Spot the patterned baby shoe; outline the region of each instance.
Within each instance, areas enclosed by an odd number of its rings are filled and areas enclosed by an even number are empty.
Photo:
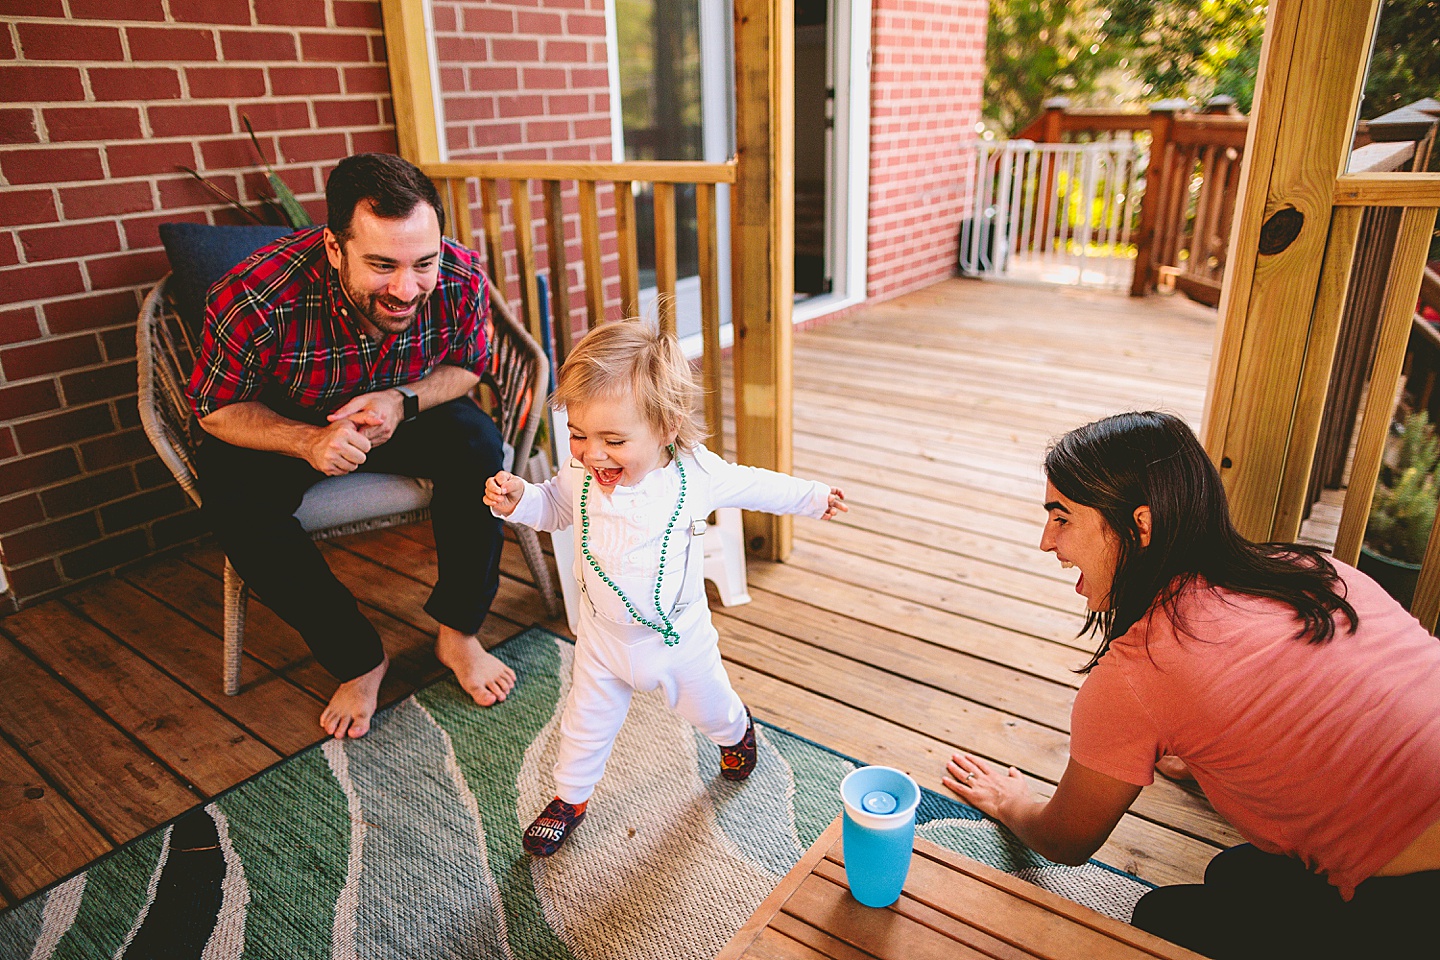
[[[585,817],[585,809],[573,806],[556,797],[546,807],[531,825],[524,831],[522,844],[525,851],[533,856],[546,857],[553,855]]]
[[[720,771],[723,778],[737,782],[748,778],[754,770],[757,760],[757,748],[753,719],[747,706],[746,710],[747,727],[742,739],[734,745],[720,747]]]

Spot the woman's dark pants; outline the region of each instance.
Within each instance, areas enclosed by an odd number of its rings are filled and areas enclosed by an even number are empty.
[[[1247,843],[1219,853],[1208,866],[1203,884],[1161,887],[1145,895],[1136,906],[1132,924],[1216,960],[1235,958],[1346,958],[1437,955],[1434,914],[1440,906],[1440,870],[1395,877],[1374,877],[1360,884],[1350,902],[1343,900],[1338,890],[1297,859],[1265,853]]]

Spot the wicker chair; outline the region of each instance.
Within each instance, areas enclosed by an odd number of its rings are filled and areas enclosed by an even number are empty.
[[[193,414],[185,391],[194,359],[194,346],[166,294],[168,275],[149,293],[140,313],[137,332],[138,404],[144,430],[163,462],[196,505],[201,504],[193,454],[203,432]],[[296,515],[312,538],[318,540],[410,523],[429,517],[430,482],[396,475],[355,473],[323,480],[308,491]],[[491,364],[501,410],[500,432],[506,448],[506,468],[511,469],[516,450],[531,451],[544,407],[549,371],[548,359],[500,295],[492,292],[494,327]],[[224,573],[224,690],[230,696],[238,693],[248,589],[227,558]],[[562,610],[555,579],[533,529],[512,525],[550,617],[558,616]],[[536,481],[548,478],[548,463],[543,453],[535,452],[517,471]]]

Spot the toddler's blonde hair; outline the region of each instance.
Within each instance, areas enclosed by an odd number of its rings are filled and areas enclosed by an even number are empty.
[[[624,320],[602,324],[588,333],[574,349],[559,371],[557,388],[549,402],[557,408],[628,396],[632,396],[642,417],[662,436],[674,431],[680,449],[691,450],[703,442],[706,433],[694,415],[698,390],[689,364],[675,337],[642,320]]]

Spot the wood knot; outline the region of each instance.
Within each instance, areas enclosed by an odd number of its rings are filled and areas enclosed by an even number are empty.
[[[1260,231],[1259,252],[1263,255],[1274,255],[1282,252],[1290,246],[1298,236],[1303,226],[1305,218],[1304,214],[1296,208],[1287,206],[1273,213],[1264,223]]]

